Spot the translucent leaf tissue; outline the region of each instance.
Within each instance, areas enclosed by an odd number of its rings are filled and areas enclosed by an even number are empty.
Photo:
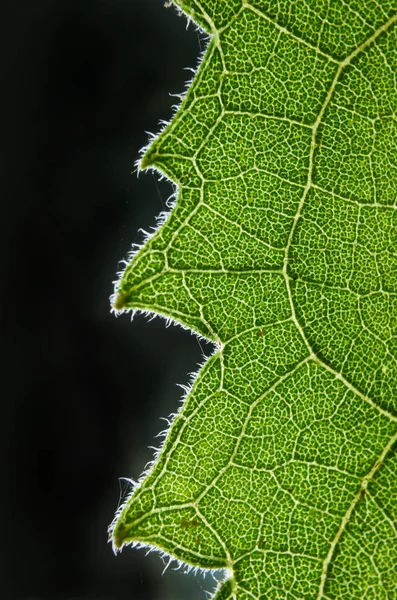
[[[175,182],[176,203],[154,235],[135,254],[116,285],[115,309],[159,313],[215,343],[216,350],[201,369],[169,429],[157,458],[117,515],[111,529],[115,548],[133,544],[156,548],[186,564],[209,570],[224,568],[224,576],[213,596],[217,600],[397,600],[397,1],[369,0],[277,2],[273,0],[175,0],[175,5],[208,34],[210,43],[176,116],[150,144],[141,161],[142,169],[151,167]]]

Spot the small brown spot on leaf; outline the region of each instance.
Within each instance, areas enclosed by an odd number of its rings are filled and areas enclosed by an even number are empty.
[[[197,519],[190,520],[184,519],[182,519],[180,523],[183,527],[187,528],[198,527],[200,523],[199,522]]]

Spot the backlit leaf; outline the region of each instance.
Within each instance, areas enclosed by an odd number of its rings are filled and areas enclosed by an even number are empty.
[[[165,315],[215,343],[216,351],[202,368],[167,435],[160,455],[115,519],[112,531],[115,547],[133,543],[155,547],[185,563],[207,569],[225,568],[225,579],[216,593],[216,600],[397,599],[397,3],[392,1],[270,0],[180,0],[175,3],[211,36],[203,61],[176,116],[147,149],[140,166],[155,168],[176,183],[176,204],[161,227],[135,255],[119,282],[114,306]]]

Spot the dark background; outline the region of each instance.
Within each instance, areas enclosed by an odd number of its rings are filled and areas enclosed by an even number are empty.
[[[166,329],[163,320],[111,316],[109,300],[115,275],[133,243],[143,241],[139,228],[150,229],[172,190],[166,182],[160,184],[154,174],[132,174],[140,148],[148,142],[146,131],[158,133],[160,119],[170,120],[174,101],[168,93],[181,93],[190,74],[182,69],[195,66],[206,39],[160,0],[9,0],[1,5],[1,212],[1,337],[2,341],[1,458],[1,516],[0,597],[5,599],[48,600],[205,600],[204,589],[211,589],[212,582],[170,570],[162,577],[163,565],[158,555],[130,549],[115,557],[107,540],[107,529],[124,489],[120,493],[119,476],[138,478],[153,454],[154,437],[165,425],[159,418],[177,410],[182,392],[175,383],[186,383],[203,354],[195,337],[175,326]]]

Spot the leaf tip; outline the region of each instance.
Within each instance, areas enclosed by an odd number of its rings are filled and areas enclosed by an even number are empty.
[[[118,292],[113,303],[113,306],[114,310],[119,311],[126,307],[126,295],[121,292]]]
[[[158,157],[158,153],[153,149],[149,149],[144,155],[141,160],[140,165],[140,170],[144,170],[149,167],[153,165]]]
[[[128,531],[126,527],[122,522],[121,524],[120,524],[115,527],[112,534],[112,539],[113,547],[116,551],[117,550],[121,549],[125,541],[128,536]]]

